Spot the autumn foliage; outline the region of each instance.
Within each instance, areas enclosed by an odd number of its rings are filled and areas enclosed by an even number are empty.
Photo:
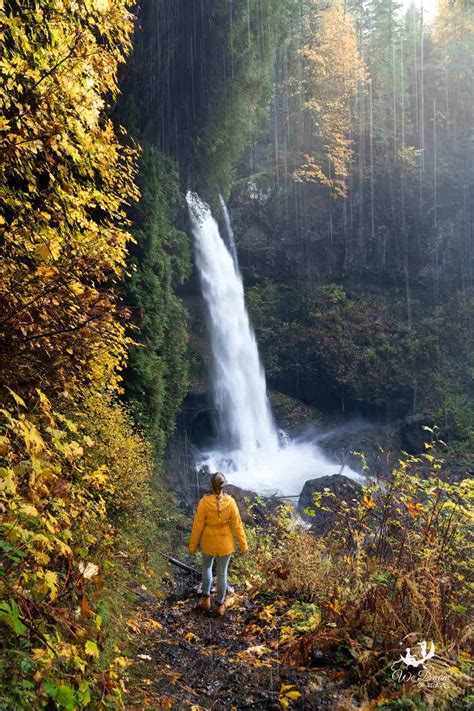
[[[298,180],[316,182],[329,187],[335,194],[345,195],[353,154],[350,118],[352,102],[358,91],[363,92],[367,76],[365,66],[358,52],[354,27],[342,4],[337,1],[324,6],[317,0],[312,0],[305,16],[302,46],[295,52],[302,68],[290,82],[295,101],[291,123],[296,129],[300,165],[294,170],[294,178]]]
[[[421,695],[429,707],[450,709],[468,693],[471,664],[468,652],[473,630],[465,624],[465,615],[472,605],[472,505],[474,490],[469,478],[457,484],[446,483],[443,476],[443,462],[429,446],[424,455],[404,457],[393,470],[390,478],[369,484],[358,498],[339,499],[329,490],[316,494],[306,515],[330,512],[331,524],[328,534],[320,538],[296,524],[291,507],[282,507],[270,527],[254,529],[249,535],[251,559],[239,561],[240,576],[255,599],[274,600],[268,612],[280,629],[279,652],[288,664],[296,666],[318,666],[318,656],[327,663],[337,657],[349,688],[346,698],[365,703],[381,694],[387,699]],[[420,629],[424,638],[434,640],[438,655],[429,663],[430,674],[451,679],[437,688],[398,684],[400,679],[393,676],[392,666],[404,649],[400,643],[408,635],[405,646],[416,645]]]
[[[117,304],[110,285],[124,266],[128,237],[125,205],[138,196],[133,182],[135,150],[122,146],[105,111],[117,92],[117,69],[129,50],[132,21],[126,2],[52,0],[40,3],[6,3],[2,13],[1,98],[3,110],[0,120],[1,181],[2,185],[0,296],[1,343],[0,363],[7,382],[22,392],[48,382],[48,390],[70,390],[79,382],[114,385],[117,367],[123,362],[126,346],[123,329],[116,318]]]
[[[151,449],[116,398],[129,340],[125,334],[127,314],[117,300],[130,241],[126,207],[139,196],[134,182],[137,148],[128,146],[125,131],[120,138],[108,115],[117,93],[117,69],[129,51],[133,21],[126,2],[50,0],[42,3],[2,3],[1,96],[3,111],[0,120],[1,181],[0,248],[0,365],[2,372],[0,446],[0,705],[10,708],[121,708],[127,659],[113,643],[119,640],[120,603],[111,617],[108,608],[128,564],[144,570],[148,536],[156,535],[157,497],[152,488],[154,465]]]
[[[126,535],[135,528],[146,527],[149,535],[156,535],[153,522],[158,519],[150,484],[153,467],[151,449],[132,428],[123,409],[103,399],[91,403],[87,413],[77,413],[74,420],[55,409],[43,393],[39,390],[30,413],[21,397],[12,394],[12,408],[2,410],[0,453],[3,465],[0,471],[0,548],[2,561],[0,583],[0,621],[2,632],[0,683],[15,708],[41,708],[53,700],[58,708],[71,709],[86,706],[93,699],[95,709],[101,696],[104,707],[121,706],[124,687],[122,676],[129,662],[118,650],[111,650],[109,638],[115,624],[103,613],[103,587],[117,582],[118,546],[126,557],[133,555]],[[2,655],[2,649],[15,653]],[[88,420],[93,414],[94,426]]]

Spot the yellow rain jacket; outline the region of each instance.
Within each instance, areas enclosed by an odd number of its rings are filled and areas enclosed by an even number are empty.
[[[198,545],[204,554],[212,556],[221,556],[230,554],[235,551],[234,536],[237,540],[243,553],[249,550],[239,510],[235,501],[231,495],[221,494],[220,515],[218,509],[218,497],[214,494],[207,494],[201,498],[194,519],[189,544],[189,553],[194,554]]]

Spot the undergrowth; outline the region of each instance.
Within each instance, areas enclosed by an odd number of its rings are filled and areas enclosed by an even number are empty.
[[[470,614],[474,585],[472,575],[472,505],[474,497],[474,483],[470,479],[454,484],[442,480],[442,463],[431,448],[419,457],[407,456],[392,473],[390,478],[364,487],[359,497],[345,501],[336,499],[329,490],[315,496],[313,507],[307,513],[331,515],[331,531],[321,538],[298,524],[292,507],[284,506],[263,525],[250,527],[248,534],[250,545],[249,556],[235,560],[235,574],[253,598],[266,601],[268,614],[280,618],[280,653],[289,665],[315,667],[329,663],[337,664],[352,691],[354,702],[368,704],[365,708],[421,708],[452,709],[468,702],[472,658],[469,653],[474,631]],[[417,667],[407,665],[400,660],[408,648],[417,659],[434,644],[435,654]]]
[[[166,567],[156,548],[157,542],[166,549],[173,529],[173,504],[155,483],[155,466],[149,445],[133,427],[124,408],[108,398],[94,395],[80,407],[69,407],[67,415],[54,409],[41,391],[31,408],[15,394],[11,408],[2,410],[0,506],[2,516],[0,526],[0,709],[11,710],[53,708],[71,710],[88,706],[95,708],[124,708],[126,696],[126,679],[131,660],[127,655],[127,619],[132,615],[136,588],[158,593]]]

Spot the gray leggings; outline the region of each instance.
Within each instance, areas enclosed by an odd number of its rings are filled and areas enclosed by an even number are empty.
[[[215,558],[216,564],[217,592],[217,604],[223,604],[227,590],[227,572],[231,554],[223,556],[211,556],[204,554],[202,556],[202,594],[206,597],[210,595],[212,580],[212,565]]]

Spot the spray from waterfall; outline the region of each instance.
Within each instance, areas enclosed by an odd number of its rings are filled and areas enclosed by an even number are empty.
[[[198,465],[207,465],[211,471],[222,470],[228,477],[230,483],[262,493],[298,494],[306,480],[337,472],[339,466],[329,463],[314,443],[292,440],[279,434],[275,426],[268,401],[264,371],[260,363],[257,345],[246,309],[242,279],[237,265],[219,233],[218,226],[208,206],[194,193],[188,191],[187,198],[194,240],[195,255],[207,316],[211,356],[210,378],[217,423],[217,441],[210,450],[201,452]],[[350,475],[355,473],[345,470]]]

